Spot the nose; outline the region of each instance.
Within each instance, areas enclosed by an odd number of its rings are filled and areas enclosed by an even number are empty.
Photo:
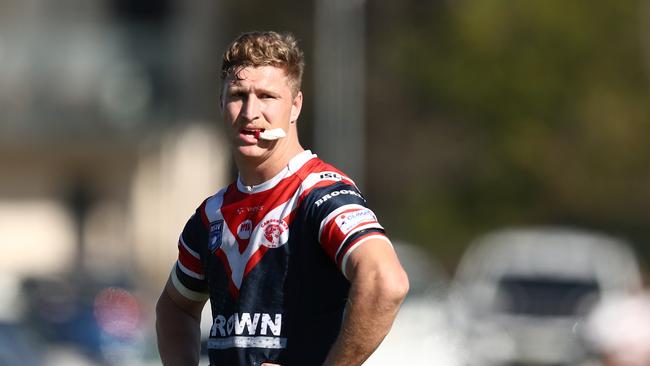
[[[241,114],[242,118],[248,121],[252,121],[259,118],[260,114],[260,104],[258,98],[254,95],[250,95],[245,100],[242,107]]]

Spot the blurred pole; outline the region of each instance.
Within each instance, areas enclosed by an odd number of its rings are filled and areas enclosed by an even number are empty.
[[[179,122],[185,123],[189,121],[213,121],[218,114],[219,73],[221,58],[220,47],[223,42],[224,24],[225,20],[223,14],[224,0],[210,1],[187,1],[175,0],[176,11],[175,28],[174,32],[176,39],[175,45],[179,50],[177,57],[179,76],[179,90],[177,95],[179,99]]]
[[[321,157],[349,174],[362,190],[365,179],[365,47],[365,0],[316,0],[315,29],[315,123],[314,130],[315,152]]]
[[[85,236],[87,217],[94,200],[91,195],[87,181],[84,179],[78,178],[71,181],[71,184],[65,198],[66,204],[73,218],[75,230],[75,254],[73,264],[72,272],[82,274],[86,273],[86,245]]]
[[[646,75],[650,81],[650,0],[641,0],[639,3],[639,36],[640,44],[642,52],[643,65],[646,71]]]

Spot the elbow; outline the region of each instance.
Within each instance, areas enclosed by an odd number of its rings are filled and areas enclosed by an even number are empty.
[[[398,298],[400,303],[404,300],[407,295],[410,288],[410,285],[407,273],[403,270],[401,270],[399,277],[395,286],[395,290],[394,290],[396,298]]]
[[[400,306],[409,292],[409,281],[407,273],[402,269],[399,270],[392,273],[381,281],[382,285],[382,294],[385,301],[396,306]]]

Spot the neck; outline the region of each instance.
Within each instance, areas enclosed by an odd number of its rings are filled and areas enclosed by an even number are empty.
[[[301,145],[297,144],[294,146],[287,146],[284,148],[279,147],[275,149],[267,156],[258,157],[254,158],[250,158],[235,154],[235,161],[239,174],[240,180],[246,185],[250,186],[260,184],[272,178],[282,171],[286,167],[290,160],[304,150]]]

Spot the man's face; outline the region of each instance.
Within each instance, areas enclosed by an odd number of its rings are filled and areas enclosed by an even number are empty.
[[[278,146],[288,143],[288,139],[295,138],[296,134],[290,134],[291,122],[296,121],[300,112],[302,101],[302,95],[299,91],[294,98],[289,81],[282,69],[271,66],[261,67],[247,67],[239,70],[233,75],[229,75],[224,81],[221,100],[223,117],[228,133],[229,140],[237,153],[247,157],[262,157],[267,156]],[[287,133],[287,137],[274,141],[259,140],[257,134],[263,130],[281,128]]]

